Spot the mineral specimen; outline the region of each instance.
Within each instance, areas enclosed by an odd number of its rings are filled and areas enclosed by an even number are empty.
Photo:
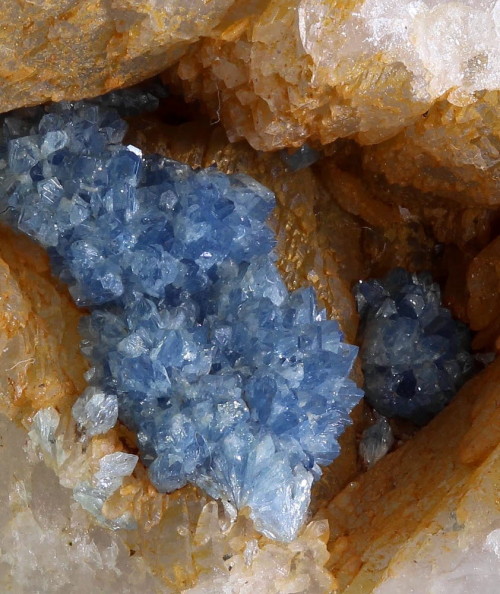
[[[378,412],[389,417],[397,416],[408,419],[418,424],[424,424],[445,406],[464,382],[472,370],[472,360],[469,350],[469,333],[465,326],[452,318],[450,311],[440,305],[440,287],[426,274],[411,274],[402,269],[394,269],[381,281],[374,280],[358,282],[356,293],[361,319],[361,355],[367,399]]]
[[[389,140],[371,155],[373,166],[398,183],[411,183],[452,196],[456,192],[466,199],[493,200],[484,194],[485,187],[498,198],[498,114],[500,81],[498,0],[350,0],[268,0],[250,3],[237,0],[155,2],[151,0],[68,0],[9,3],[1,18],[0,111],[52,100],[73,100],[93,96],[145,79],[168,68],[165,77],[183,91],[185,98],[202,100],[215,121],[222,121],[232,140],[245,137],[255,148],[268,150],[302,145],[306,141],[325,145],[340,137],[353,137],[365,146]]]
[[[57,494],[39,465],[32,480],[21,470],[23,434],[11,442],[10,426],[0,427],[0,462],[13,479],[1,489],[0,589],[15,592],[37,591],[54,594],[58,587],[80,594],[93,588],[103,592],[130,591],[227,593],[240,592],[296,592],[302,594],[342,591],[369,592],[385,581],[380,591],[437,590],[448,594],[497,593],[499,557],[492,552],[498,516],[499,367],[496,362],[473,380],[435,420],[404,445],[363,473],[352,476],[344,490],[337,458],[315,487],[322,486],[320,504],[339,494],[325,512],[332,532],[327,553],[328,529],[324,521],[310,523],[297,539],[283,546],[258,534],[243,513],[235,522],[189,487],[163,497],[150,487],[140,463],[101,511],[110,519],[132,511],[139,528],[125,533],[128,548],[124,549],[117,532],[98,531],[71,500],[70,490]],[[456,280],[464,277],[468,264],[466,249],[473,255],[491,240],[491,216],[458,207],[452,211],[429,194],[427,203],[414,203],[419,193],[393,186],[378,192],[363,178],[332,168],[322,187],[319,178],[324,164],[292,173],[285,170],[278,155],[258,153],[243,143],[229,144],[219,126],[200,125],[199,121],[169,128],[153,117],[147,129],[142,118],[136,122],[142,139],[132,141],[148,153],[158,151],[203,167],[215,162],[226,171],[248,172],[277,192],[280,262],[290,287],[311,281],[350,337],[356,329],[356,315],[352,313],[345,279],[377,277],[392,266],[409,264],[422,248],[422,234],[409,233],[417,224],[436,230],[438,241],[453,245],[454,266],[444,271],[449,280],[461,265],[462,273],[448,286],[447,302],[465,291]],[[3,287],[0,314],[0,338],[13,346],[2,353],[3,368],[0,405],[34,429],[31,420],[37,408],[52,405],[67,411],[80,390],[83,366],[77,351],[76,312],[59,282],[49,277],[46,256],[30,241],[3,228],[0,235]],[[92,483],[103,456],[123,450],[129,434],[119,427],[86,440],[76,434],[66,411],[47,443],[61,459],[56,472],[63,484],[72,488],[90,465]],[[493,248],[480,255],[467,280],[473,292],[475,316],[483,310],[487,319],[497,300],[495,267],[497,259]],[[365,249],[375,226],[380,226],[379,260]],[[162,581],[162,585],[143,581],[142,558]],[[443,274],[439,251],[423,265]],[[355,445],[346,450],[344,437],[342,456],[356,454]],[[328,561],[332,583],[322,566]],[[71,506],[71,517],[60,510]],[[318,517],[325,518],[324,506]]]
[[[120,144],[126,126],[115,110],[88,103],[56,105],[8,115],[4,123],[2,181],[7,219],[50,250],[54,268],[79,305],[92,308],[83,325],[83,350],[94,366],[86,376],[92,386],[72,410],[80,426],[92,434],[109,429],[116,418],[116,402],[121,420],[136,432],[142,456],[154,484],[162,491],[173,491],[190,482],[239,509],[249,506],[257,527],[274,538],[291,541],[298,532],[308,508],[311,484],[340,451],[337,441],[362,393],[348,377],[357,349],[343,342],[339,326],[318,309],[313,289],[303,289],[289,294],[275,266],[274,238],[265,222],[274,204],[271,193],[248,177],[225,175],[212,168],[196,172],[186,165],[156,156],[143,157],[138,149]]]

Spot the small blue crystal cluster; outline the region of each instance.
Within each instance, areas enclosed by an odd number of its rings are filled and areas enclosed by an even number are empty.
[[[450,310],[441,306],[440,288],[428,274],[412,274],[400,268],[392,270],[383,280],[359,281],[355,290],[361,321],[361,348],[360,353],[365,379],[366,398],[379,413],[388,417],[402,417],[420,425],[427,422],[448,403],[467,378],[472,370],[472,358],[470,352],[470,335],[465,325],[453,319]]]
[[[117,416],[136,433],[142,458],[157,489],[170,492],[190,482],[235,508],[249,507],[258,528],[271,537],[287,541],[295,536],[307,513],[311,484],[340,452],[337,439],[350,421],[348,414],[363,394],[348,377],[358,349],[343,342],[339,326],[317,308],[314,290],[307,288],[289,294],[276,268],[273,235],[266,221],[274,205],[274,195],[247,176],[226,175],[213,168],[195,171],[183,164],[155,155],[143,156],[139,149],[121,144],[127,126],[113,106],[121,105],[116,97],[112,101],[67,103],[13,113],[4,118],[0,149],[0,180],[4,217],[48,248],[56,273],[66,282],[77,304],[91,309],[82,326],[83,351],[92,363],[88,389],[74,409],[75,419],[92,434],[108,430]]]

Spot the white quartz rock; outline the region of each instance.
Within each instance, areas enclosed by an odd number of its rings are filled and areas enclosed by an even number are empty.
[[[94,592],[101,594],[137,594],[145,592],[156,594],[166,594],[170,591],[151,575],[142,558],[138,555],[132,557],[119,532],[95,526],[90,516],[73,500],[71,490],[62,487],[53,471],[42,462],[25,454],[26,433],[0,415],[0,473],[2,477],[0,492],[0,592],[16,594],[87,594]],[[48,444],[54,436],[50,430],[56,418],[55,414],[46,412],[38,417],[39,429],[43,428]],[[132,460],[121,460],[116,467],[123,473],[130,468]]]
[[[500,582],[500,528],[491,526],[487,532],[477,536],[472,543],[462,549],[457,547],[443,548],[434,551],[435,556],[432,562],[408,562],[405,567],[399,567],[399,575],[392,576],[375,589],[374,594],[419,594],[423,593],[430,594],[498,594]]]

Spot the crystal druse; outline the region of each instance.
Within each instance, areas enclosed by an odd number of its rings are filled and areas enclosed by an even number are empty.
[[[407,418],[417,424],[424,424],[444,407],[468,378],[472,369],[472,358],[470,354],[470,334],[465,325],[453,319],[450,310],[441,306],[441,296],[439,287],[427,273],[412,274],[400,268],[392,270],[383,280],[360,281],[355,289],[361,320],[361,348],[360,353],[365,380],[366,398],[378,412],[386,416]]]
[[[234,509],[249,507],[256,526],[268,536],[286,541],[294,538],[307,513],[311,484],[340,451],[337,439],[350,421],[348,414],[363,394],[349,378],[357,349],[345,343],[338,326],[318,307],[313,289],[305,288],[289,294],[275,266],[274,235],[266,223],[274,204],[273,194],[247,176],[223,174],[213,168],[195,171],[188,166],[156,155],[143,156],[139,149],[121,144],[127,127],[119,113],[156,100],[115,95],[95,102],[65,103],[11,113],[4,117],[0,151],[3,218],[48,248],[56,274],[67,283],[76,303],[91,310],[82,325],[82,349],[93,365],[87,376],[89,386],[72,411],[82,430],[92,435],[108,431],[118,418],[136,433],[142,460],[158,490],[170,492],[191,482]]]

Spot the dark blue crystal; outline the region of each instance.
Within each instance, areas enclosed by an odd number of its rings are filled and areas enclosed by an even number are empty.
[[[465,325],[453,319],[449,310],[441,306],[440,289],[427,274],[411,274],[401,268],[392,270],[383,280],[360,281],[356,287],[356,296],[361,319],[361,348],[360,352],[365,380],[366,397],[372,406],[384,416],[406,418],[417,424],[425,424],[447,404],[472,371],[472,358],[470,354],[470,335]]]

